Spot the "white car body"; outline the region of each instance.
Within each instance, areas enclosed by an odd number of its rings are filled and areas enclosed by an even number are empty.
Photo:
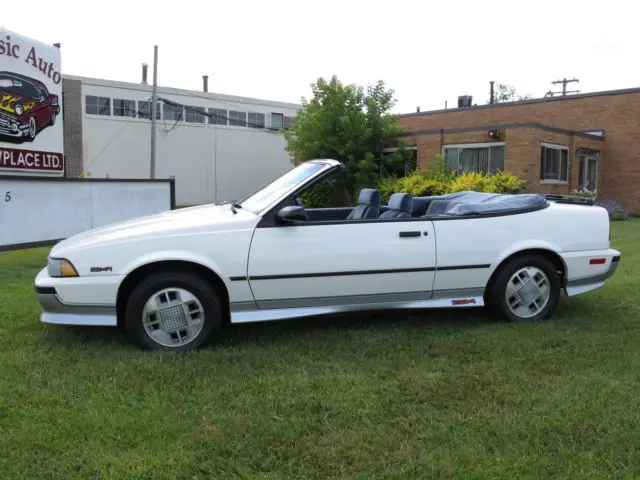
[[[563,288],[567,295],[581,294],[601,287],[617,266],[621,253],[610,248],[609,215],[604,208],[545,200],[545,207],[522,213],[483,213],[475,215],[427,215],[413,218],[321,221],[281,224],[272,219],[287,198],[319,178],[340,169],[341,164],[331,159],[305,163],[316,165],[313,175],[271,190],[253,197],[256,208],[235,208],[233,204],[213,205],[181,209],[91,230],[69,238],[52,247],[49,259],[67,259],[77,271],[77,277],[52,277],[47,267],[41,270],[34,281],[42,310],[41,321],[57,324],[117,326],[125,281],[151,265],[193,264],[217,278],[216,286],[225,290],[220,297],[228,302],[228,322],[235,323],[289,318],[355,310],[484,306],[485,290],[494,273],[504,261],[522,252],[541,252],[554,260],[563,271]]]

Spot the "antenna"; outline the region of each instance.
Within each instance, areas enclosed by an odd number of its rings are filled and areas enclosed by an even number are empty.
[[[571,79],[562,78],[564,79],[560,80],[552,81],[551,83],[555,85],[559,84],[563,84],[562,91],[563,92],[552,92],[551,90],[544,96],[552,97],[552,96],[557,93],[561,93],[563,97],[564,96],[565,96],[569,93],[578,93],[581,91],[579,90],[567,91],[567,84],[574,82],[580,83],[579,82],[579,80],[575,78]]]

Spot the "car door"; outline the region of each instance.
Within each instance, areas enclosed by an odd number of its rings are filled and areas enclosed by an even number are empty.
[[[430,299],[433,285],[436,256],[433,223],[429,221],[410,219],[351,222],[322,222],[291,226],[275,225],[256,228],[250,247],[248,273],[251,289],[259,308],[287,308],[420,300]]]

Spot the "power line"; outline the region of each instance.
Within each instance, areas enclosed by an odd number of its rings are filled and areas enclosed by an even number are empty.
[[[210,94],[210,96],[203,95],[198,93],[194,91],[189,90],[188,95],[194,98],[202,99],[204,100],[213,101],[229,107],[233,107],[243,111],[247,109],[246,104],[242,105],[223,100],[215,97],[214,94]],[[187,95],[181,93],[177,95]],[[289,107],[281,107],[284,108],[291,108]],[[299,107],[295,109],[298,110]]]
[[[225,120],[230,126],[238,126],[251,128],[256,131],[273,134],[279,133],[279,129],[277,130],[270,128],[262,128],[248,122],[242,122],[217,113],[210,113],[205,111],[204,107],[198,108],[172,101],[162,97],[158,96],[156,100],[175,107],[181,108],[180,114],[171,127],[166,130],[163,138],[177,127],[178,123],[183,117],[186,110],[194,111],[206,117]],[[88,170],[133,120],[140,118],[147,118],[151,119],[153,107],[151,99],[145,101],[149,106],[149,112],[144,112],[139,109],[136,109],[130,120],[125,121],[120,129],[116,132],[83,170],[80,174],[85,174]],[[213,125],[216,143],[214,156],[217,155],[217,127],[227,124],[208,123]],[[162,115],[163,122],[166,128],[166,117]],[[125,113],[132,112],[132,109],[125,108]],[[244,107],[237,106],[244,112]],[[258,112],[249,112],[252,113],[260,113]]]
[[[114,134],[100,151],[82,171],[81,174],[84,175],[88,170],[102,154],[115,139],[122,133],[127,125],[129,125],[132,120],[126,120],[118,131]],[[139,109],[135,110],[135,114],[131,116],[131,119],[135,118],[144,117],[144,111],[142,114]],[[126,113],[131,112],[134,110],[125,107],[124,112]],[[125,116],[130,116],[128,115],[122,115]]]
[[[176,102],[162,97],[157,97],[158,101],[164,102],[166,104],[186,110],[194,111],[202,115],[210,118],[223,119],[231,126],[239,126],[251,128],[268,133],[279,133],[279,129],[275,130],[271,128],[260,127],[247,121],[243,122],[235,119],[232,120],[230,117],[216,113],[210,113],[204,110],[204,107],[198,108]],[[174,128],[182,116],[183,112],[181,111],[180,115],[169,132]],[[260,114],[260,112],[247,112],[252,113]],[[260,115],[266,115],[265,113]],[[216,122],[214,125],[218,125]]]

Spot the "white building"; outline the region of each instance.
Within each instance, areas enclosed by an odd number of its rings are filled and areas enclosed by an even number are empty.
[[[177,206],[241,199],[293,167],[280,129],[289,127],[300,105],[219,94],[207,92],[207,78],[203,76],[203,91],[158,87],[157,97],[192,108],[179,107],[158,100],[156,140],[156,178],[175,177]],[[139,84],[65,75],[63,89],[64,107],[66,174],[72,176],[83,175],[90,178],[150,178],[151,139],[150,102],[153,87],[145,83]],[[143,80],[146,76],[146,66],[143,71]]]

